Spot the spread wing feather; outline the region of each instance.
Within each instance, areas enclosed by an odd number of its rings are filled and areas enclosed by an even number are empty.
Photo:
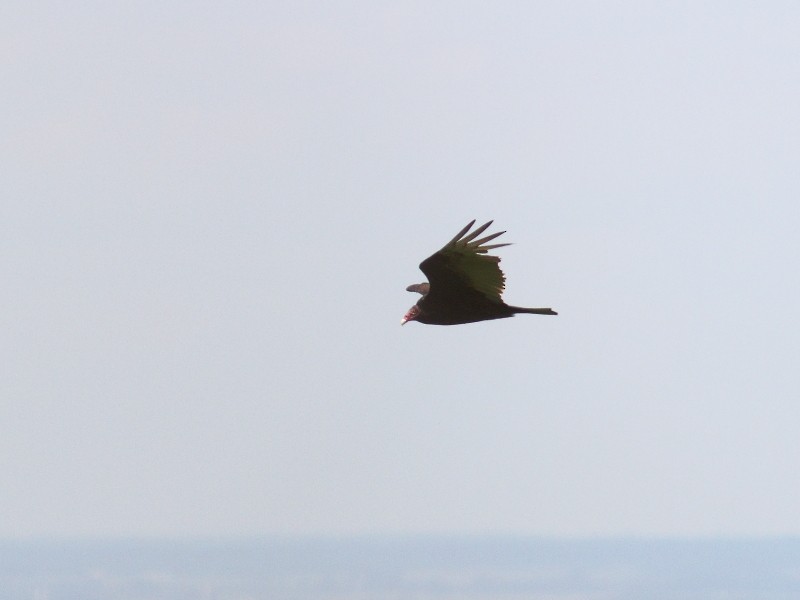
[[[474,219],[440,250],[422,262],[419,267],[427,277],[430,284],[429,298],[445,300],[470,297],[479,295],[492,302],[502,302],[501,295],[504,289],[505,278],[499,266],[500,257],[486,255],[489,250],[509,245],[509,243],[485,244],[506,232],[498,232],[476,240],[492,223],[492,220],[468,234],[475,221]]]

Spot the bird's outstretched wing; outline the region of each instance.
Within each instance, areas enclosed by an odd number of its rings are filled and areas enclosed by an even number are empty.
[[[485,244],[506,232],[498,232],[476,240],[492,223],[492,220],[469,233],[476,220],[473,220],[440,250],[422,262],[419,267],[427,277],[430,284],[430,290],[428,296],[431,300],[451,300],[459,298],[474,297],[478,295],[491,302],[502,302],[501,295],[504,289],[505,278],[499,266],[500,258],[486,254],[489,250],[511,244],[505,243],[485,245]]]

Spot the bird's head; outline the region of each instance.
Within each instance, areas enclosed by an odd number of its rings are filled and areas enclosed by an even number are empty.
[[[417,305],[413,305],[408,311],[401,320],[401,325],[403,325],[407,322],[416,319],[420,314],[420,309]]]

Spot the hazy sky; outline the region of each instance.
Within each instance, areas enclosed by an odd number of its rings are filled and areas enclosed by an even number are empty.
[[[796,2],[187,2],[10,2],[0,8],[0,276],[0,536],[46,535],[486,532],[532,534],[800,534],[800,5]],[[424,279],[417,265],[472,219],[493,220],[514,245],[501,250],[509,303],[558,309],[559,317],[532,316],[454,327],[398,323],[416,298],[404,286]]]

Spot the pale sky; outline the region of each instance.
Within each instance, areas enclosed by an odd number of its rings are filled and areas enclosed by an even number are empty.
[[[800,2],[756,2],[96,2],[9,1],[0,10],[0,258],[0,536],[477,533],[568,535],[800,535]],[[559,317],[529,316],[451,328],[398,323],[418,297],[403,288],[424,279],[417,265],[472,219],[492,220],[514,245],[501,250],[509,304],[554,307]]]

